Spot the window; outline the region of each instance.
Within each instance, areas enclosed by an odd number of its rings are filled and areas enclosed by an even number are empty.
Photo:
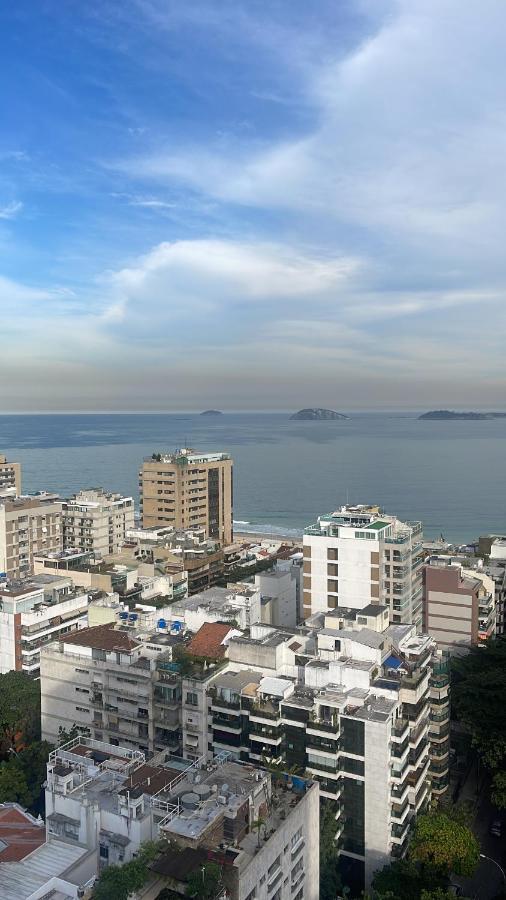
[[[198,696],[196,692],[187,692],[186,697],[186,704],[189,705],[198,706]]]
[[[364,762],[360,760],[356,760],[345,756],[342,759],[342,769],[346,772],[357,775],[364,775]]]
[[[341,747],[344,752],[363,757],[365,748],[364,723],[358,720],[341,717]]]
[[[303,835],[303,827],[301,826],[294,834],[291,839],[291,847],[292,847],[299,842]]]
[[[89,714],[89,709],[85,707],[76,706],[76,711],[85,713]]]
[[[89,694],[89,689],[84,688],[76,687],[76,692],[82,693]]]
[[[77,673],[86,674],[90,673],[88,669],[79,668],[75,668],[75,672]]]
[[[103,859],[108,859],[109,857],[109,847],[106,845],[101,843],[100,846],[100,858]]]

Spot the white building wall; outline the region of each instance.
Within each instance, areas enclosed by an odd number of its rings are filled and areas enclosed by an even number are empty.
[[[370,885],[374,872],[381,868],[389,862],[391,848],[390,799],[390,749],[389,742],[390,722],[381,722],[366,721],[365,726],[365,845],[366,849],[365,870],[365,885],[367,889]]]

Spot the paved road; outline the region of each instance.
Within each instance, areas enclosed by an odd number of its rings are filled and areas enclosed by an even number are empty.
[[[481,860],[479,866],[472,879],[454,878],[454,883],[462,885],[464,896],[478,900],[493,900],[504,893],[506,898],[506,883],[498,867],[490,860],[494,860],[504,869],[506,865],[505,845],[506,829],[506,819],[492,805],[489,798],[489,789],[487,784],[480,784],[479,798],[473,828],[475,834],[480,844],[481,852],[492,859]],[[490,835],[489,830],[491,820],[501,819],[503,836],[499,839]]]

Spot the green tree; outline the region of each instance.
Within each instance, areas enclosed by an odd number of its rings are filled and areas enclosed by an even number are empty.
[[[215,863],[209,862],[190,873],[187,879],[187,884],[186,895],[197,900],[212,900],[217,894],[221,879],[221,871],[219,866]]]
[[[19,750],[36,740],[40,739],[40,684],[25,673],[16,671],[11,671],[0,676],[0,758],[6,759],[11,749]]]
[[[479,846],[471,830],[457,819],[444,812],[437,811],[420,816],[417,820],[409,849],[409,859],[445,870],[448,874],[452,872],[458,875],[471,876],[475,870],[479,860]]]
[[[9,802],[16,802],[25,807],[30,806],[32,799],[32,795],[26,778],[22,770],[14,763],[8,762],[0,763],[0,803]]]
[[[342,885],[339,870],[339,861],[335,839],[337,827],[336,819],[337,805],[330,800],[322,800],[320,804],[320,900],[334,900],[341,891]]]
[[[421,865],[408,858],[394,861],[375,874],[373,881],[375,896],[379,895],[383,900],[388,897],[394,900],[421,900],[422,893],[431,892],[447,888],[449,880],[446,872],[429,864]]]
[[[47,763],[49,755],[52,749],[52,745],[47,742],[41,741],[36,741],[15,755],[12,756],[11,763],[19,768],[26,781],[30,795],[29,808],[34,814],[43,813],[44,807],[42,792],[42,786],[46,779],[47,773]]]
[[[160,849],[160,844],[156,842],[147,842],[141,846],[137,856],[127,863],[120,866],[112,865],[103,870],[99,878],[95,883],[92,896],[94,900],[128,900],[129,896],[142,888],[149,878],[149,864],[156,856]]]
[[[493,801],[502,808],[506,808],[506,780],[504,773],[506,766],[506,708],[504,701],[506,690],[506,637],[500,637],[487,643],[486,648],[474,648],[464,656],[455,658],[452,662],[452,705],[453,715],[467,730],[471,736],[472,743],[492,776]]]
[[[61,746],[80,736],[90,736],[91,732],[88,727],[79,725],[74,722],[70,729],[66,729],[62,726],[59,726],[58,731],[58,735],[57,746]]]

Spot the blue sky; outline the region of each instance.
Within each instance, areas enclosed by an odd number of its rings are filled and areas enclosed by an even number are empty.
[[[63,410],[282,409],[316,404],[340,409],[454,406],[504,409],[506,142],[504,38],[506,7],[501,0],[332,0],[133,0],[74,2],[21,0],[0,12],[2,47],[0,99],[0,410]]]

